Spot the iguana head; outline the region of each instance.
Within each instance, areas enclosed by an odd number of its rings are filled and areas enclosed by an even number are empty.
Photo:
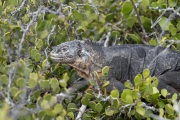
[[[84,41],[77,40],[73,40],[73,41],[63,43],[53,48],[53,49],[50,54],[51,59],[57,62],[67,64],[71,66],[77,71],[80,76],[86,79],[88,79],[91,72],[94,71],[101,71],[102,66],[104,58],[103,57],[103,52],[101,46],[93,42],[88,40]]]
[[[53,49],[50,53],[50,55],[51,59],[55,61],[60,63],[64,63],[69,64],[67,63],[72,63],[77,60],[77,59],[81,57],[82,48],[81,43],[82,45],[82,42],[78,40],[73,40],[75,41],[66,42],[59,45],[53,48]]]

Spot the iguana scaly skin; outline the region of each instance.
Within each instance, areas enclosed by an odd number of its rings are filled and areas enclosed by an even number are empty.
[[[75,41],[66,42],[54,47],[50,54],[51,59],[61,63],[67,64],[73,67],[81,77],[87,80],[86,83],[81,83],[84,85],[88,84],[88,82],[91,78],[90,74],[95,71],[101,76],[101,71],[104,66],[109,66],[110,70],[106,79],[110,81],[110,84],[107,89],[110,91],[114,88],[118,89],[121,93],[124,88],[124,82],[128,80],[132,82],[134,78],[137,74],[142,73],[143,70],[147,68],[151,70],[151,76],[156,76],[159,80],[159,84],[158,89],[164,88],[173,93],[180,93],[180,52],[173,51],[167,48],[149,46],[145,45],[120,45],[108,47],[104,47],[104,46],[93,42],[89,40],[83,41],[77,40],[73,40]]]

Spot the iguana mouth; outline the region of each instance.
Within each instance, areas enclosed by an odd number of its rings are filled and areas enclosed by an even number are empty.
[[[56,53],[52,52],[50,54],[50,58],[57,61],[65,59],[64,58],[64,57]]]

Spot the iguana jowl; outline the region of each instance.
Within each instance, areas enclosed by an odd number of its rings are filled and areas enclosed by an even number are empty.
[[[180,93],[180,52],[173,51],[167,48],[149,46],[145,45],[120,45],[108,47],[104,47],[104,46],[93,42],[89,40],[83,41],[77,40],[73,40],[75,41],[66,42],[54,47],[50,54],[51,59],[55,60],[57,62],[64,63],[69,65],[73,67],[81,77],[87,80],[80,83],[83,85],[87,85],[89,80],[91,79],[90,74],[95,71],[99,74],[101,74],[101,71],[104,66],[109,66],[110,68],[107,78],[110,82],[110,84],[107,89],[109,91],[116,87],[121,93],[125,86],[123,85],[126,80],[130,80],[132,83],[134,78],[138,73],[142,73],[142,71],[146,68],[150,69],[151,73],[151,76],[156,76],[159,80],[159,84],[158,88],[160,89],[164,88],[173,93]]]

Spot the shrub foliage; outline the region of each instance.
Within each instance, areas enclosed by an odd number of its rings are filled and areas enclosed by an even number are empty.
[[[142,73],[137,75],[134,79],[134,84],[128,81],[125,84],[126,88],[121,95],[116,89],[109,94],[106,93],[106,86],[110,83],[102,78],[105,83],[98,87],[105,92],[96,92],[89,88],[86,92],[81,92],[74,95],[67,96],[62,94],[78,77],[75,71],[68,66],[61,64],[54,63],[49,59],[48,54],[52,46],[59,44],[63,42],[79,38],[85,39],[89,38],[96,41],[105,42],[104,46],[119,44],[142,44],[166,46],[176,50],[180,50],[180,4],[179,0],[128,0],[124,1],[118,0],[32,0],[1,0],[0,3],[0,80],[0,119],[7,120],[16,119],[25,120],[42,119],[47,120],[52,119],[61,120],[78,119],[80,116],[83,120],[94,119],[166,119],[164,118],[173,119],[180,117],[180,104],[177,100],[178,96],[177,93],[168,98],[169,92],[164,89],[160,91],[157,89],[158,81],[155,76],[149,76],[149,70],[145,69]],[[96,84],[95,80],[99,78],[97,75],[91,82],[92,86]],[[108,66],[101,71],[106,75],[108,71]]]

